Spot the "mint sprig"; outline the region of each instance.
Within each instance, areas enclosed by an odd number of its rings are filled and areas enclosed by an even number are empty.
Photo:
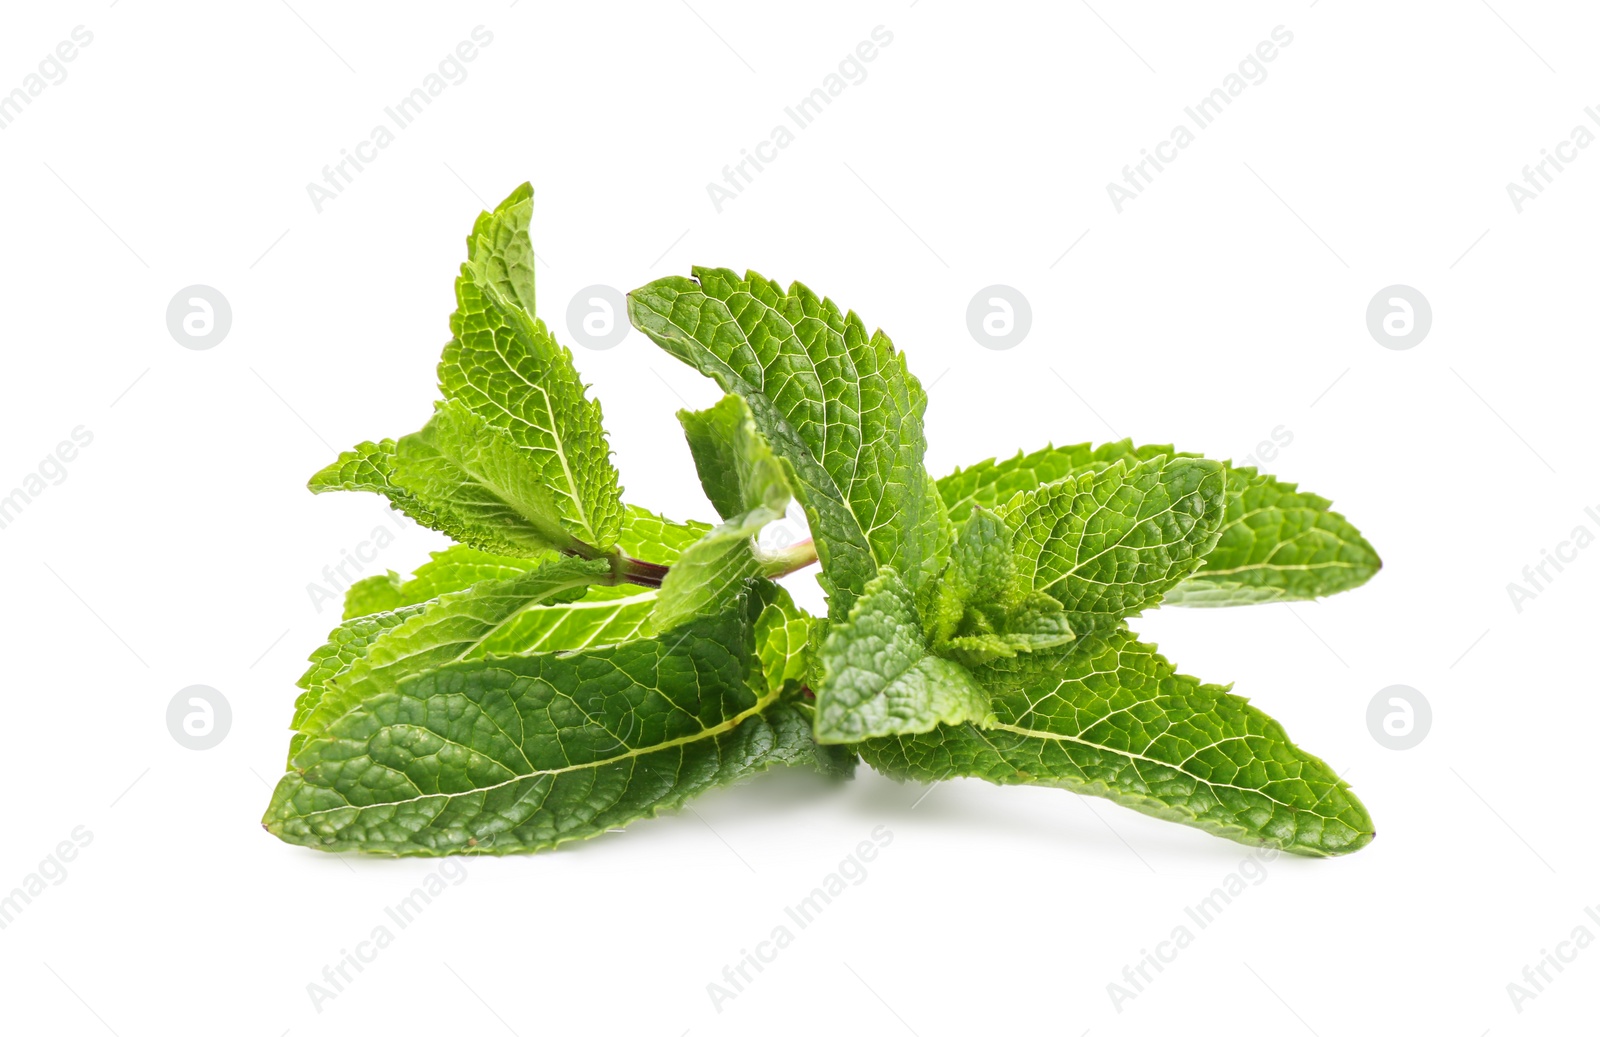
[[[542,850],[682,806],[696,795],[778,765],[806,765],[845,778],[859,759],[893,778],[928,781],[957,776],[1068,788],[1239,841],[1312,856],[1348,853],[1372,840],[1372,821],[1344,782],[1247,700],[1183,674],[1127,629],[1126,619],[1160,605],[1213,606],[1311,599],[1364,584],[1382,564],[1360,533],[1322,498],[1252,469],[1133,442],[1055,447],[977,463],[936,480],[923,467],[925,392],[887,336],[808,288],[712,267],[654,281],[628,296],[633,325],[728,393],[716,406],[677,416],[717,523],[675,521],[624,500],[597,404],[535,307],[530,185],[475,221],[438,377],[442,398],[419,432],[360,444],[311,478],[312,491],[365,490],[457,542],[403,578],[392,572],[359,581],[347,593],[343,618],[300,681],[288,762],[263,822],[292,844],[397,855],[496,854]],[[814,618],[798,608],[775,580],[818,561],[829,615]],[[805,512],[813,539],[774,552],[758,538],[795,500]]]

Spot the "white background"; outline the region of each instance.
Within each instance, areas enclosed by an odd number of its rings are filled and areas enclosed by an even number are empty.
[[[80,824],[93,840],[0,935],[0,1028],[73,1034],[596,1033],[614,1034],[1037,1033],[1569,1034],[1592,1027],[1600,949],[1588,948],[1518,1013],[1506,985],[1593,917],[1594,625],[1600,551],[1583,552],[1518,613],[1506,586],[1583,523],[1595,532],[1593,250],[1600,149],[1589,149],[1518,213],[1505,190],[1600,103],[1593,14],[1574,4],[1029,4],[512,4],[148,3],[11,5],[0,38],[0,93],[17,86],[79,24],[94,40],[0,135],[0,341],[4,342],[0,494],[11,491],[80,424],[94,440],[0,537],[6,657],[0,893],[23,880]],[[929,794],[870,775],[836,788],[804,773],[772,775],[598,841],[528,858],[480,860],[318,1013],[306,989],[438,863],[340,858],[278,843],[257,825],[282,762],[300,662],[338,617],[312,607],[306,587],[389,519],[377,497],[306,494],[304,479],[347,445],[421,426],[471,219],[524,179],[535,183],[540,311],[566,340],[566,304],[586,285],[632,287],[701,262],[805,281],[887,330],[931,391],[928,464],[936,473],[1016,448],[1126,436],[1239,459],[1280,426],[1294,438],[1267,468],[1333,499],[1384,555],[1385,571],[1358,591],[1319,604],[1151,613],[1135,623],[1187,672],[1236,687],[1347,776],[1378,822],[1376,843],[1343,860],[1279,859],[1119,1013],[1106,989],[1250,855],[1244,847],[1063,792],[954,782]],[[614,350],[574,352],[601,400],[629,499],[679,517],[709,518],[672,412],[716,399],[714,387],[633,333]],[[880,824],[894,839],[854,885],[719,1014],[706,990]],[[319,214],[305,191],[479,24],[494,35],[476,62]],[[1294,42],[1120,215],[1105,191],[1280,24]],[[894,39],[820,118],[718,214],[705,191],[880,24]],[[169,299],[194,283],[216,286],[233,305],[231,333],[207,352],[180,348],[164,322]],[[1391,684],[1413,685],[1433,704],[1433,729],[1418,748],[1394,752],[1368,734],[1367,703]],[[1011,351],[981,349],[966,332],[967,302],[996,282],[1031,300],[1032,331]],[[1369,299],[1399,282],[1431,300],[1432,332],[1408,352],[1381,348],[1364,323]],[[222,690],[234,715],[221,746],[194,752],[167,733],[167,702],[191,683]],[[442,541],[411,527],[369,567],[408,571]]]

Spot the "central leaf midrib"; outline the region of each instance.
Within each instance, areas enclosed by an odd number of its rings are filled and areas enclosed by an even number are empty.
[[[1118,749],[1072,735],[1038,730],[1011,724],[997,723],[985,726],[987,730],[1003,730],[1019,736],[1069,742],[1132,760],[1137,760],[1175,771],[1207,787],[1233,789],[1241,792],[1259,795],[1268,800],[1292,811],[1304,809],[1275,798],[1261,789],[1214,781],[1198,776],[1178,765],[1130,751]],[[1211,748],[1215,743],[1210,743],[1200,749]]]
[[[549,429],[541,429],[533,421],[514,413],[481,387],[473,386],[510,419],[547,433],[554,444],[553,452],[559,461],[568,490],[566,494],[577,513],[577,522],[592,545],[603,548],[581,496],[581,491],[569,465],[564,448],[564,442],[557,430],[557,423],[548,391],[538,384],[529,380],[504,352],[499,338],[490,332],[492,350],[510,372],[531,389],[539,393],[543,399],[543,408],[549,421]],[[523,314],[520,309],[507,303],[493,286],[481,283],[474,277],[472,282],[484,296],[500,307],[510,322]],[[525,317],[526,325],[522,330],[532,339],[537,337],[538,329],[531,317]],[[552,335],[551,345],[556,346]]]
[[[544,769],[518,775],[492,785],[457,792],[427,793],[405,799],[357,806],[349,804],[294,815],[294,819],[303,819],[345,810],[362,811],[394,807],[435,799],[451,800],[463,796],[485,794],[518,782],[601,767],[728,733],[745,720],[762,712],[776,701],[781,693],[781,688],[759,697],[752,706],[718,724],[695,733],[637,749],[615,756],[559,768]],[[493,760],[480,750],[471,749],[475,755]],[[337,789],[325,787],[327,791],[343,796]],[[413,726],[417,725],[384,725],[388,727]]]

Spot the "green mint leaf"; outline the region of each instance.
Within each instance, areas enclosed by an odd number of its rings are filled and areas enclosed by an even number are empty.
[[[1112,622],[1158,602],[1163,593],[1194,571],[1216,541],[1222,516],[1225,481],[1223,467],[1215,461],[1159,455],[1143,462],[1127,459],[1014,496],[1001,512],[1013,530],[1018,569],[1033,587],[1061,601],[1069,614],[1092,626]]]
[[[342,619],[346,621],[360,617],[394,610],[405,604],[402,588],[403,582],[398,573],[390,570],[385,573],[366,577],[353,583],[346,591],[343,608]]]
[[[340,491],[374,492],[387,497],[392,507],[420,524],[453,536],[459,527],[451,516],[440,513],[425,504],[409,491],[394,482],[396,442],[390,438],[378,442],[366,441],[343,453],[332,463],[313,475],[307,485],[312,493]]]
[[[430,553],[430,560],[415,569],[410,579],[401,582],[401,593],[405,604],[421,603],[451,592],[468,588],[484,581],[512,579],[540,565],[540,560],[487,553],[464,545],[454,545],[444,550]]]
[[[438,380],[444,400],[417,434],[356,445],[310,479],[310,489],[380,492],[399,511],[457,541],[404,578],[390,571],[358,581],[346,593],[344,616],[299,682],[289,763],[263,822],[289,843],[399,855],[526,852],[597,834],[778,764],[809,764],[834,777],[850,776],[860,757],[897,778],[977,775],[999,783],[1063,786],[1238,840],[1316,856],[1351,852],[1372,839],[1372,823],[1345,783],[1242,698],[1183,675],[1127,631],[1125,618],[1160,603],[1207,606],[1314,598],[1366,582],[1382,565],[1368,543],[1326,500],[1268,476],[1157,445],[1077,444],[981,462],[934,482],[923,467],[925,393],[887,337],[807,288],[709,267],[652,282],[629,295],[629,319],[665,350],[718,382],[729,395],[708,410],[680,414],[703,488],[721,523],[677,522],[623,501],[598,405],[537,311],[529,184],[474,221]],[[807,616],[772,579],[819,560],[829,617]],[[758,537],[794,500],[804,507],[814,539],[781,551],[761,549]]]
[[[419,523],[469,545],[500,555],[542,557],[557,549],[593,555],[596,549],[576,540],[565,530],[554,497],[506,438],[457,401],[439,403],[433,417],[423,429],[397,441],[363,442],[312,477],[307,486],[315,493],[343,490],[375,492],[387,496],[392,506]]]
[[[987,459],[965,468],[959,468],[936,482],[937,488],[951,516],[958,519],[977,507],[992,509],[999,507],[1017,493],[1036,489],[1045,484],[1063,479],[1092,460],[1093,449],[1090,443],[1059,447],[1049,446],[1029,454],[1020,453],[1009,459]]]
[[[352,699],[421,671],[441,658],[467,658],[536,651],[575,650],[642,637],[655,603],[656,591],[632,586],[589,585],[585,594],[565,587],[552,591],[548,573],[526,581],[514,576],[473,581],[458,588],[444,587],[441,575],[433,588],[449,598],[403,605],[394,610],[356,617],[343,622],[310,657],[312,665],[297,683],[303,690],[296,703],[290,751],[291,761],[307,737],[306,722],[332,684],[348,690],[342,697]],[[392,633],[395,639],[380,647],[378,664],[364,663],[372,645]],[[421,578],[402,583],[406,591],[420,593]],[[436,560],[467,549],[457,547],[435,555]],[[380,669],[375,682],[368,679],[374,664]],[[585,563],[595,574],[603,571],[593,563]],[[461,593],[482,585],[482,593]]]
[[[535,313],[532,248],[527,228],[532,214],[532,190],[524,184],[491,213],[480,215],[468,243],[470,252],[456,285],[458,307],[450,322],[453,335],[438,368],[439,387],[447,400],[458,400],[487,425],[504,433],[515,451],[526,461],[530,482],[546,486],[562,525],[570,536],[603,552],[616,543],[623,510],[598,403],[588,398],[569,351],[558,344]]]
[[[684,428],[703,486],[724,521],[682,552],[663,581],[653,621],[656,630],[668,629],[694,616],[711,614],[721,609],[750,580],[764,570],[754,539],[765,525],[783,518],[792,495],[787,466],[774,454],[766,438],[757,430],[749,407],[740,397],[729,395],[713,407],[699,412],[680,411],[678,417]]]
[[[396,640],[383,646],[380,657],[431,652],[435,646],[455,646],[460,657],[580,649],[642,637],[658,592],[633,585],[589,584],[587,588],[550,590],[551,575],[573,574],[572,566],[555,563],[551,570],[529,579],[521,579],[540,563],[484,554],[458,545],[435,555],[411,580],[398,581],[398,595],[409,600],[392,610],[347,618],[311,656],[312,666],[298,683],[305,691],[297,701],[293,727],[299,729],[321,699],[328,682],[351,687],[365,678],[367,667],[356,668],[374,642],[393,632]],[[577,563],[581,579],[608,571],[592,563]],[[425,618],[398,630],[408,620],[426,614]],[[419,667],[435,657],[423,653]],[[481,593],[463,594],[481,586]]]
[[[1228,472],[1228,490],[1220,540],[1205,557],[1204,567],[1168,592],[1163,603],[1191,607],[1209,607],[1314,599],[1357,587],[1376,575],[1383,564],[1374,549],[1343,515],[1329,510],[1332,502],[1249,468],[1234,468]]]
[[[1381,560],[1359,531],[1324,499],[1250,468],[1235,468],[1223,462],[1228,469],[1223,523],[1217,545],[1207,554],[1203,568],[1164,595],[1163,604],[1197,607],[1241,605],[1273,601],[1310,600],[1365,584],[1381,567]],[[1088,444],[1053,447],[1003,460],[986,460],[937,481],[941,495],[955,517],[974,506],[997,507],[1015,495],[1064,478],[1100,470],[1125,457],[1144,460],[1165,454],[1176,457],[1200,456],[1176,451],[1169,445],[1136,445],[1127,439],[1093,448]]]
[[[991,603],[1003,607],[1016,604],[1030,589],[1018,573],[1010,530],[999,516],[986,508],[972,507],[952,546],[948,564],[934,591],[929,634],[935,644],[956,636],[973,605]]]
[[[762,611],[756,624],[755,645],[766,688],[770,693],[779,694],[805,718],[808,731],[814,732],[815,706],[794,694],[804,692],[807,681],[811,679],[827,622],[812,617],[796,606],[786,590],[774,585],[767,585],[774,588],[773,600]],[[855,749],[842,745],[816,743],[813,736],[814,765],[826,776],[841,780],[853,777],[858,760]]]
[[[508,437],[485,423],[458,401],[445,401],[422,430],[402,438],[396,445],[392,481],[449,523],[443,531],[467,545],[495,554],[538,557],[556,549],[593,556],[595,548],[574,538],[564,526],[552,494]]]
[[[531,317],[536,316],[535,293],[535,260],[529,228],[532,214],[533,190],[531,183],[526,182],[519,186],[491,212],[480,212],[467,239],[468,263],[478,284],[492,288],[503,301]]]
[[[755,625],[755,647],[766,689],[773,693],[798,691],[810,675],[823,624],[797,607],[786,590],[774,585],[772,593],[773,600],[761,612]]]
[[[548,563],[512,579],[485,583],[437,598],[367,643],[363,654],[328,682],[313,702],[302,696],[303,718],[295,723],[298,730],[313,737],[323,732],[331,722],[364,699],[390,690],[403,680],[450,662],[488,653],[492,646],[500,651],[516,650],[492,639],[537,606],[576,601],[590,585],[605,578],[611,569],[606,562],[565,559]],[[566,647],[564,642],[550,648]]]
[[[1126,458],[1143,461],[1164,454],[1180,457],[1197,457],[1201,455],[1177,452],[1171,445],[1135,446],[1129,438],[1097,447],[1087,443],[1056,447],[1050,446],[1028,454],[1020,453],[1009,459],[988,459],[937,480],[937,487],[951,515],[959,518],[975,506],[994,509],[1008,502],[1012,496],[1067,477],[1101,469]]]
[[[1242,842],[1310,856],[1329,856],[1355,851],[1371,841],[1374,829],[1366,810],[1327,764],[1297,748],[1275,721],[1227,690],[1180,674],[1150,646],[1141,644],[1124,628],[1090,634],[1064,653],[1019,656],[976,671],[993,696],[994,722],[981,730],[971,725],[944,727],[919,735],[869,741],[858,748],[870,766],[897,778],[926,781],[961,775],[980,777],[995,783],[1047,785],[1107,798],[1136,810]]]
[[[952,546],[949,563],[935,588],[926,628],[933,650],[970,666],[993,658],[1014,656],[1019,651],[1044,650],[1070,642],[1075,636],[1067,613],[1056,599],[1030,588],[1029,582],[1019,573],[1009,527],[996,513],[973,505]]]
[[[970,667],[999,658],[1010,658],[1021,652],[1047,651],[1069,643],[1077,637],[1071,626],[1070,617],[1054,599],[1041,595],[1043,606],[1026,608],[1005,617],[1004,626],[999,630],[959,634],[936,646],[936,650]]]
[[[752,411],[743,398],[729,394],[712,407],[699,411],[680,410],[677,416],[684,430],[702,486],[717,512],[727,522],[759,509],[782,514],[792,496],[792,489],[787,467],[774,453],[769,441],[757,428]]]
[[[752,603],[759,605],[759,587],[722,615],[698,619],[661,639],[643,639],[590,650],[468,660],[439,667],[360,699],[308,740],[275,791],[263,824],[287,842],[329,850],[424,856],[458,853],[503,854],[546,849],[671,809],[710,788],[735,783],[775,764],[813,763],[818,759],[804,715],[769,691],[758,695]]]
[[[813,743],[814,763],[818,771],[828,777],[838,780],[845,780],[853,778],[860,758],[854,748],[842,745]],[[812,713],[805,713],[807,725],[812,724]]]
[[[598,584],[589,587],[581,598],[562,603],[541,603],[537,606],[524,609],[484,639],[471,655],[517,654],[538,651],[566,651],[619,643],[646,635],[658,591],[628,584],[613,586]]]
[[[752,272],[741,278],[731,270],[695,268],[695,278],[666,277],[636,290],[628,297],[632,323],[666,350],[747,401],[757,426],[793,470],[796,496],[805,508],[823,571],[819,578],[829,594],[830,616],[842,620],[882,565],[895,567],[918,592],[940,572],[949,525],[936,491],[923,466],[925,392],[882,331],[868,333],[861,319],[796,283],[788,291]]]
[[[307,484],[312,493],[338,491],[364,491],[389,495],[397,491],[391,480],[395,444],[391,438],[379,442],[365,441],[348,451],[342,452],[335,461],[313,475]]]
[[[430,560],[418,567],[410,578],[403,580],[393,572],[370,577],[353,584],[346,596],[345,619],[423,602],[487,581],[510,579],[556,557],[549,554],[536,559],[493,554],[459,544],[432,554]],[[701,522],[677,523],[633,505],[626,505],[617,547],[631,557],[663,565],[675,563],[683,548],[695,542],[713,527]],[[654,591],[642,598],[640,586],[595,587],[586,594],[583,607],[596,609],[595,619],[614,606],[596,603],[627,600],[637,604],[654,601]],[[638,630],[610,624],[608,635],[636,636]],[[563,633],[575,633],[587,624],[574,624],[569,620]],[[636,618],[631,607],[624,610],[623,619]]]
[[[512,578],[537,566],[539,560],[491,554],[458,543],[442,551],[432,552],[429,561],[419,566],[408,579],[402,579],[392,571],[358,581],[346,592],[344,619],[426,602],[447,593],[468,588],[480,582]]]
[[[303,691],[297,698],[291,727],[297,732],[324,695],[330,682],[342,676],[357,662],[365,657],[371,644],[386,633],[422,611],[419,605],[347,619],[332,631],[327,642],[315,650],[309,658],[311,665],[296,684]],[[305,740],[304,734],[296,733],[291,739],[289,756],[291,760]]]
[[[651,625],[653,632],[669,629],[692,617],[713,613],[738,594],[750,580],[761,575],[761,566],[754,553],[751,538],[764,522],[753,522],[745,525],[721,524],[690,548],[672,565],[659,590]]]
[[[991,714],[987,694],[960,663],[932,654],[927,647],[913,592],[895,570],[886,568],[868,585],[843,623],[831,623],[820,651],[821,685],[817,690],[815,730],[820,743],[851,743],[878,736],[924,732],[939,724],[987,720]]]
[[[678,560],[684,550],[711,530],[711,524],[695,521],[679,523],[632,504],[625,504],[617,547],[626,556],[644,561],[669,566]]]

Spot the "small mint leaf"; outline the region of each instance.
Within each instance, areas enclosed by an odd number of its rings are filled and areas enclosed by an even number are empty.
[[[822,743],[852,743],[867,738],[927,731],[940,724],[988,720],[990,713],[987,694],[960,663],[934,655],[926,647],[913,593],[895,570],[885,568],[864,590],[845,621],[831,624],[820,652],[822,677],[816,700],[816,739]]]
[[[1013,656],[1020,651],[1044,650],[1066,644],[1074,639],[1070,618],[1057,600],[1044,593],[1030,590],[1028,581],[1018,572],[1010,527],[995,513],[976,505],[957,535],[945,573],[937,583],[926,628],[933,651],[972,666],[992,658]]]
[[[755,626],[755,644],[766,688],[773,693],[798,691],[807,679],[812,667],[817,646],[816,639],[820,622],[797,607],[786,590],[774,586],[773,600],[760,613]]]
[[[957,635],[975,608],[984,606],[1001,611],[1011,608],[1027,594],[1029,587],[1019,575],[1012,544],[1012,532],[997,514],[981,507],[973,507],[958,532],[945,570],[935,587],[928,623],[929,638],[937,644]]]
[[[792,495],[788,468],[757,429],[748,406],[740,397],[729,395],[713,407],[700,412],[681,411],[679,415],[706,492],[725,521],[685,549],[671,567],[661,587],[653,623],[655,630],[666,630],[693,617],[718,612],[751,579],[761,575],[763,568],[754,539],[766,525],[783,517]]]

